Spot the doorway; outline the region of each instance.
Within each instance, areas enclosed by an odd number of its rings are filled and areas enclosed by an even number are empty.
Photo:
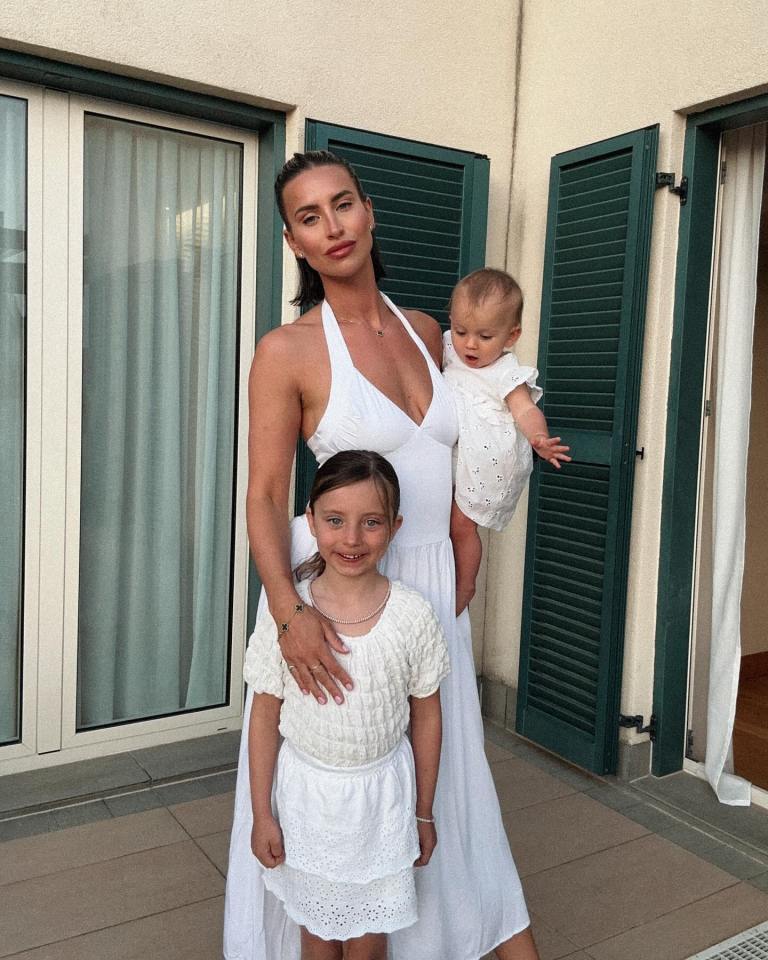
[[[764,175],[756,265],[756,291],[752,361],[751,405],[746,472],[744,569],[740,610],[741,653],[735,723],[733,729],[733,773],[768,791],[768,631],[765,627],[761,602],[768,573],[768,521],[764,508],[768,484],[768,454],[761,439],[768,425],[768,226],[768,186]],[[713,278],[712,307],[703,407],[692,633],[687,750],[686,757],[703,764],[707,748],[708,698],[711,693],[709,672],[713,632],[713,528],[715,440],[718,426],[717,385],[723,374],[716,368],[722,352],[720,319],[717,314],[719,269]],[[728,240],[722,240],[719,222],[715,234],[715,264],[723,264],[730,255]],[[724,641],[715,625],[714,634],[718,643]],[[719,388],[727,389],[727,380]]]
[[[765,617],[765,586],[768,581],[768,517],[765,507],[768,490],[768,450],[763,440],[768,428],[768,191],[764,190],[760,232],[752,378],[752,399],[747,477],[745,562],[741,612],[742,655],[733,743],[735,772],[764,790],[768,790],[768,628]]]

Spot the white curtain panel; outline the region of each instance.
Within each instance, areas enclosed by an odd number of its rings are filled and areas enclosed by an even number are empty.
[[[752,356],[758,248],[766,145],[765,124],[729,131],[724,138],[728,174],[723,189],[718,295],[718,343],[714,472],[712,622],[705,773],[719,800],[728,805],[749,805],[751,784],[732,773],[732,741],[741,658],[740,615],[745,545],[745,506],[751,398]]]
[[[26,246],[26,102],[20,99],[0,96],[0,743],[17,739],[19,735],[19,680],[22,607],[21,588],[23,508],[24,340],[26,308],[24,282]]]
[[[86,117],[81,539],[79,594],[78,721],[79,729],[224,703],[227,694],[233,489],[235,463],[241,153],[240,145],[96,116]]]

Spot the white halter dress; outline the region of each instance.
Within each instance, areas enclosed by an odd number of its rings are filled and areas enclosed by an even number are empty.
[[[413,339],[428,364],[434,394],[422,424],[418,424],[357,371],[329,304],[323,303],[322,320],[331,366],[332,382],[326,411],[308,444],[320,463],[344,449],[371,449],[390,460],[400,479],[403,523],[382,564],[382,572],[421,592],[431,603],[445,629],[452,670],[442,684],[443,744],[435,807],[439,843],[429,865],[416,871],[419,922],[390,936],[390,960],[476,960],[530,924],[522,892],[503,827],[498,801],[484,750],[484,741],[467,612],[455,618],[455,574],[449,527],[452,493],[452,451],[458,431],[452,395],[425,347],[401,312],[384,296],[387,305]],[[279,902],[263,885],[263,869],[250,851],[251,814],[246,719],[241,745],[229,863],[225,915],[224,950],[225,960],[300,960],[299,933]],[[299,563],[315,550],[304,516],[292,523],[292,563]],[[248,692],[245,714],[249,718],[252,693]]]

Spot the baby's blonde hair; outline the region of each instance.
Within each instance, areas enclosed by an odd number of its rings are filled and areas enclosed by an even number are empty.
[[[508,302],[512,320],[511,329],[516,329],[521,326],[523,302],[522,290],[516,280],[506,272],[493,268],[481,268],[469,274],[460,280],[456,285],[451,296],[451,303],[459,290],[465,295],[472,306],[477,306],[490,299],[495,299],[503,303]]]

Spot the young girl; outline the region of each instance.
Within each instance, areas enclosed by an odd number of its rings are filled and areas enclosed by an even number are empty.
[[[560,444],[560,437],[550,437],[545,417],[536,404],[543,392],[536,384],[537,370],[521,366],[511,350],[521,335],[522,293],[514,278],[501,271],[484,267],[459,281],[451,297],[450,330],[444,336],[444,375],[454,389],[459,419],[459,437],[456,458],[455,497],[451,519],[451,538],[454,548],[457,582],[457,614],[473,598],[482,552],[477,525],[500,531],[508,524],[532,470],[531,449],[559,470],[561,461],[569,461],[568,447]]]
[[[252,851],[265,868],[264,882],[301,928],[302,960],[341,960],[376,960],[386,960],[386,933],[412,925],[418,918],[413,867],[427,865],[438,840],[432,810],[441,746],[440,680],[449,672],[444,635],[431,606],[420,594],[379,574],[377,566],[401,523],[399,481],[389,462],[376,453],[352,450],[335,454],[317,470],[306,515],[319,552],[296,570],[300,603],[295,605],[293,617],[301,616],[306,603],[333,624],[350,649],[344,663],[355,685],[343,704],[332,710],[302,692],[289,674],[295,667],[281,658],[277,636],[290,628],[290,620],[279,627],[268,613],[260,620],[247,654],[244,676],[254,693],[250,724],[249,757],[253,814]],[[278,729],[285,739],[278,756]],[[411,741],[405,736],[410,714]],[[273,804],[273,774],[277,762]]]

